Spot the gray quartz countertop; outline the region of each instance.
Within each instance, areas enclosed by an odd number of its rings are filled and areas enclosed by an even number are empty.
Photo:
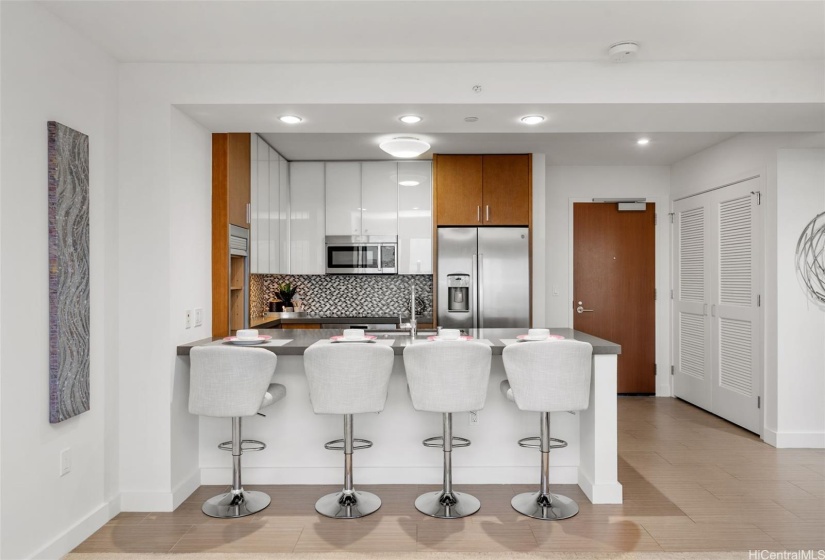
[[[287,339],[291,341],[282,346],[259,346],[280,355],[302,355],[306,349],[317,341],[341,334],[341,329],[259,329],[259,333],[271,336],[274,339]],[[571,339],[587,342],[592,345],[594,354],[621,354],[621,346],[606,340],[581,332],[565,328],[552,328],[549,332]],[[526,333],[527,329],[489,329],[470,329],[469,334],[477,339],[485,339],[490,341],[493,354],[501,354],[505,345],[501,339],[515,339],[518,335]],[[413,343],[412,339],[407,335],[378,335],[379,339],[393,339],[392,347],[396,355],[402,354],[405,347]],[[192,347],[207,345],[221,340],[221,337],[212,337],[177,346],[177,355],[188,356]],[[426,336],[419,336],[415,342],[419,343],[426,342]]]
[[[259,317],[250,319],[250,328],[263,329],[292,324],[315,324],[319,323],[334,324],[394,324],[398,322],[398,316],[368,317],[338,316],[333,316],[323,313],[288,313],[270,313],[263,317]],[[417,316],[418,323],[432,323],[432,316]]]

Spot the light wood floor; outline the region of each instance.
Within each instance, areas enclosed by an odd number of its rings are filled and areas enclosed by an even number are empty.
[[[777,450],[763,443],[756,436],[681,401],[667,398],[636,397],[619,399],[619,480],[624,486],[624,504],[593,506],[576,486],[554,486],[552,490],[577,499],[582,511],[574,518],[558,522],[540,522],[520,516],[508,505],[513,494],[534,489],[530,486],[500,485],[457,485],[457,489],[475,494],[482,502],[481,512],[463,520],[444,521],[425,517],[414,510],[413,501],[419,493],[437,488],[397,485],[357,487],[378,493],[384,504],[376,514],[356,521],[331,520],[315,514],[313,505],[317,497],[340,488],[315,486],[276,486],[254,487],[272,495],[273,505],[258,514],[238,520],[215,520],[200,513],[201,502],[224,489],[217,487],[201,487],[174,513],[121,513],[82,544],[74,552],[220,552],[428,551],[485,552],[508,551],[638,551],[825,550],[825,450]]]

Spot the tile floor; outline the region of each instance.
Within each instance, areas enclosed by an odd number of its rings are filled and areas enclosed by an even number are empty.
[[[270,507],[256,515],[237,520],[215,520],[200,513],[201,502],[223,489],[203,486],[173,513],[122,513],[76,548],[74,552],[220,552],[429,551],[484,552],[507,551],[641,551],[816,550],[825,549],[825,450],[777,450],[761,442],[758,437],[683,402],[667,398],[626,397],[619,400],[619,480],[624,486],[624,504],[593,506],[576,486],[553,486],[553,490],[578,500],[582,511],[574,518],[558,522],[542,522],[519,516],[508,506],[511,496],[533,487],[510,485],[457,485],[457,489],[475,494],[482,502],[482,511],[469,518],[451,521],[436,520],[419,514],[412,505],[416,495],[436,487],[395,485],[358,487],[379,494],[384,504],[376,514],[356,521],[331,520],[317,515],[312,507],[316,498],[338,487],[304,486],[274,486],[254,487],[270,494],[279,507]]]

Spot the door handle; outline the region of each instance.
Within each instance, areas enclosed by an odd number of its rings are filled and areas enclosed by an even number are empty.
[[[590,309],[585,309],[582,304],[584,302],[579,301],[578,303],[578,307],[576,309],[577,313],[582,314],[580,313],[589,312],[594,312],[594,310]]]

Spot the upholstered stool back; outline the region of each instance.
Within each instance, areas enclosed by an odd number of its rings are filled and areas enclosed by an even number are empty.
[[[507,346],[503,351],[503,362],[516,405],[520,410],[539,412],[575,411],[587,409],[589,404],[592,346],[585,342],[569,340],[542,342],[526,342]]]
[[[404,363],[413,406],[418,411],[449,413],[481,410],[485,403],[488,387],[491,363],[491,349],[487,345],[472,341],[444,341],[411,345],[404,349]]]
[[[311,402],[315,413],[324,414],[352,414],[382,411],[385,404],[395,355],[390,347],[373,343],[338,343],[311,346],[304,352],[304,365],[309,384]]]

